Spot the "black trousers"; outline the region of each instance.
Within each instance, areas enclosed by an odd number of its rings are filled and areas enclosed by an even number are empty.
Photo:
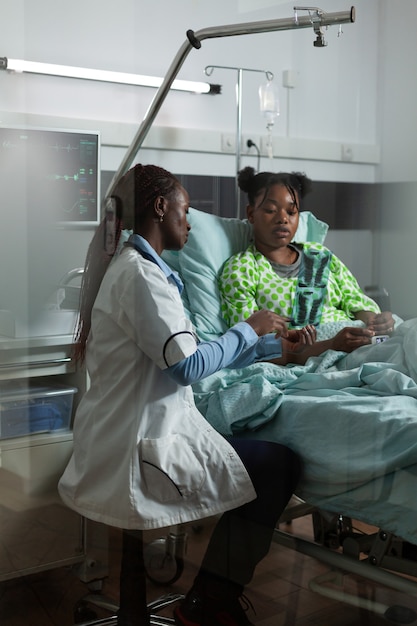
[[[249,474],[257,495],[256,499],[238,508],[227,512],[222,515],[213,532],[197,578],[196,583],[204,583],[205,589],[207,580],[214,580],[216,589],[221,589],[222,584],[227,584],[227,595],[235,590],[239,596],[246,584],[252,579],[255,568],[264,556],[268,553],[277,522],[293,493],[300,478],[301,464],[297,455],[287,447],[273,442],[244,439],[233,437],[227,439],[239,455]]]

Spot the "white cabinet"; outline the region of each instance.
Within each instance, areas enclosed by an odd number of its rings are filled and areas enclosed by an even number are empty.
[[[61,502],[57,489],[57,483],[69,459],[72,448],[72,431],[66,429],[0,439],[0,581],[43,570],[69,565],[77,566],[80,578],[86,582],[103,577],[107,574],[107,531],[102,525],[91,523],[69,509]],[[71,359],[71,336],[57,336],[14,339],[0,338],[0,405],[9,384],[25,382],[68,385],[77,388],[78,392],[74,395],[73,413],[86,387],[86,373],[82,370],[76,370]]]

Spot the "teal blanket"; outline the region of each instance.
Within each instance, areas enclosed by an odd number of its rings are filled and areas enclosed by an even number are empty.
[[[305,366],[281,367],[266,363],[259,363],[240,370],[223,370],[193,386],[197,406],[211,424],[222,433],[278,441],[296,450],[304,461],[304,472],[297,494],[306,501],[321,508],[368,522],[417,544],[417,318],[400,324],[391,339],[381,344],[363,347],[350,354],[332,351],[308,360]]]

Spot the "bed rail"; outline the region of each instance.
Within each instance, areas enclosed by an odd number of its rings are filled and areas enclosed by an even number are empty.
[[[413,598],[417,598],[417,563],[415,559],[402,556],[389,555],[390,544],[396,541],[403,542],[391,534],[380,530],[375,533],[357,538],[353,533],[338,546],[330,546],[320,541],[313,540],[276,528],[273,539],[275,543],[315,559],[328,566],[330,570],[310,580],[309,587],[311,591],[332,599],[376,613],[399,624],[414,623],[417,618],[417,614],[412,608],[401,605],[387,605],[371,599],[360,597],[344,590],[344,576],[353,575],[394,590]],[[359,543],[349,552],[348,542]],[[369,544],[362,553],[361,541]],[[291,507],[287,514],[291,518]]]

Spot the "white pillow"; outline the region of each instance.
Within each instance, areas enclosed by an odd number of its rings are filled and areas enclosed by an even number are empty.
[[[184,284],[183,302],[200,338],[204,340],[210,340],[224,333],[228,329],[220,313],[220,296],[218,286],[218,275],[225,261],[234,254],[247,248],[252,238],[252,227],[246,220],[220,217],[190,208],[188,218],[191,228],[187,243],[180,252],[164,251],[162,256],[167,263],[180,274]],[[300,212],[299,226],[293,240],[298,242],[311,241],[323,243],[328,230],[328,225],[318,219],[309,211]]]

